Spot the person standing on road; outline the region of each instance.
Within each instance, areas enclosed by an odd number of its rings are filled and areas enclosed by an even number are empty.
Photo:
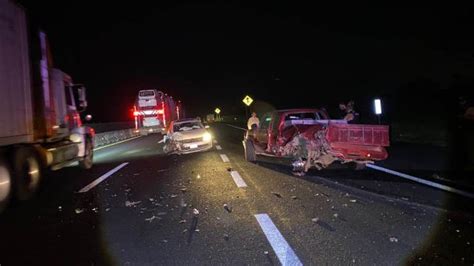
[[[252,114],[250,118],[248,120],[247,124],[248,130],[252,130],[254,129],[253,126],[257,127],[258,128],[260,123],[259,118],[258,118],[256,113],[254,112],[252,112]]]

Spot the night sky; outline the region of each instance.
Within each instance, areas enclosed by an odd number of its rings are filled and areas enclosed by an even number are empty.
[[[276,108],[315,106],[335,107],[338,101],[355,99],[360,109],[368,110],[372,98],[376,96],[386,97],[392,106],[401,106],[404,101],[412,103],[421,97],[433,94],[444,98],[448,94],[454,97],[474,84],[474,51],[472,9],[465,7],[428,6],[408,9],[382,7],[301,5],[293,3],[258,2],[222,1],[201,3],[172,1],[146,3],[135,1],[102,3],[83,1],[66,2],[20,1],[27,10],[32,21],[38,22],[48,33],[56,66],[71,75],[76,82],[84,83],[88,89],[89,111],[97,122],[129,120],[129,110],[139,89],[157,88],[183,101],[190,115],[200,115],[211,112],[218,105],[226,115],[243,112],[241,100],[245,93]]]

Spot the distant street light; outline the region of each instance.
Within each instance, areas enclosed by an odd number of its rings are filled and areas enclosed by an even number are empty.
[[[216,121],[220,121],[220,116],[221,110],[218,108],[217,107],[214,111],[216,114]]]

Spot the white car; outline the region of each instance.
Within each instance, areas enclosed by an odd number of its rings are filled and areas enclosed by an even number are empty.
[[[196,119],[183,119],[174,121],[170,124],[169,129],[166,136],[164,137],[165,145],[163,149],[167,153],[174,153],[183,154],[208,150],[212,148],[212,135],[207,131],[208,126],[205,127],[200,120]]]

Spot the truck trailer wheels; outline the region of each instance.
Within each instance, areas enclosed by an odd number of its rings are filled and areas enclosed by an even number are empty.
[[[11,197],[12,191],[12,175],[11,171],[6,162],[5,159],[0,156],[0,213],[5,209],[8,204]]]
[[[85,149],[85,154],[84,158],[80,161],[79,162],[79,166],[84,169],[88,169],[92,168],[93,164],[93,146],[92,142],[90,138],[86,138]]]
[[[246,161],[251,162],[256,162],[257,160],[255,148],[252,142],[248,139],[244,139],[243,143],[245,156]]]
[[[18,200],[23,201],[27,200],[33,197],[37,191],[40,184],[42,171],[41,164],[39,158],[36,153],[34,149],[25,147],[20,147],[15,150],[13,156],[13,165],[14,185],[16,197]]]

